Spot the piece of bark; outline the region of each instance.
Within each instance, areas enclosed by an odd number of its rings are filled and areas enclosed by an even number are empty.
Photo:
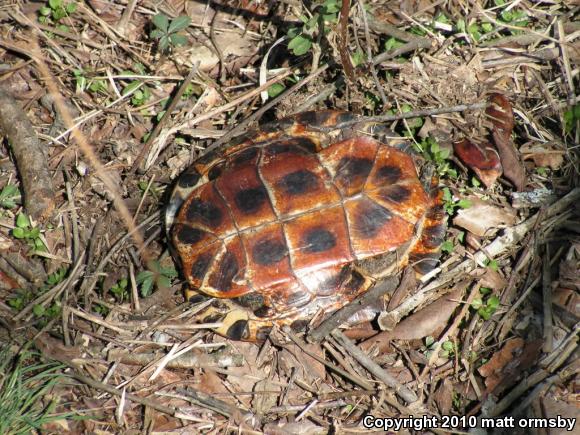
[[[45,221],[50,217],[55,207],[55,195],[48,166],[48,156],[47,149],[40,142],[30,121],[15,99],[4,90],[0,88],[0,130],[7,138],[18,169],[19,176],[24,196],[24,206],[27,214],[35,220]]]
[[[501,94],[494,93],[489,96],[489,100],[491,104],[487,109],[486,113],[490,119],[493,125],[492,132],[492,136],[499,153],[504,172],[505,177],[512,182],[519,192],[525,187],[526,179],[525,169],[518,151],[511,139],[511,135],[514,125],[514,117],[511,104],[507,98]]]

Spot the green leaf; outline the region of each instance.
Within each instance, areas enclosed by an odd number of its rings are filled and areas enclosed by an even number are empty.
[[[176,34],[170,34],[169,38],[173,46],[182,46],[186,45],[188,41],[187,39],[184,35]]]
[[[493,31],[494,27],[492,23],[486,22],[485,22],[481,24],[481,26],[482,30],[486,33]]]
[[[56,9],[62,7],[63,3],[63,0],[49,0],[48,3],[51,9]]]
[[[428,336],[426,337],[425,338],[425,345],[428,347],[430,347],[434,342],[435,341],[433,337],[432,336]]]
[[[450,352],[454,350],[454,343],[451,341],[446,341],[442,344],[442,348],[446,351]]]
[[[31,224],[29,219],[27,215],[23,213],[19,213],[16,218],[16,226],[19,228],[26,228],[30,227]]]
[[[28,236],[28,237],[33,238],[38,238],[40,234],[40,229],[37,227],[33,228],[27,233],[29,233]]]
[[[0,193],[0,206],[10,209],[16,207],[15,201],[20,198],[20,193],[18,189],[15,185],[8,184],[4,187]]]
[[[159,29],[167,33],[169,25],[169,20],[167,16],[163,14],[156,14],[152,19],[153,24]]]
[[[283,92],[286,88],[283,84],[279,83],[275,83],[268,88],[268,94],[269,98],[273,98],[277,96]]]
[[[482,287],[479,290],[479,292],[483,295],[487,295],[492,293],[492,290],[490,288]]]
[[[166,289],[170,287],[171,285],[171,280],[167,277],[163,275],[160,275],[158,281],[158,287],[161,289]]]
[[[141,287],[141,293],[142,297],[147,297],[152,293],[153,283],[153,278],[151,277],[142,282]]]
[[[364,63],[366,58],[364,52],[363,54],[362,50],[357,50],[356,52],[352,54],[352,60],[354,67],[356,67]]]
[[[494,295],[488,299],[487,304],[488,307],[495,312],[496,309],[498,308],[500,304],[500,300],[498,296]]]
[[[459,19],[456,24],[456,28],[458,32],[465,32],[466,28],[466,24],[464,19]]]
[[[168,31],[168,33],[174,33],[183,30],[187,28],[191,22],[191,17],[182,15],[177,17],[173,20],[169,26]]]
[[[472,202],[470,200],[466,199],[462,199],[457,202],[458,207],[465,209],[469,208],[472,206]]]
[[[159,39],[165,35],[165,32],[162,31],[158,29],[151,30],[150,37],[154,39]],[[132,75],[132,72],[131,73]]]
[[[292,51],[294,55],[299,56],[304,54],[308,52],[312,46],[312,41],[309,37],[302,35],[298,35],[290,41],[288,45],[288,49]]]
[[[136,282],[139,284],[141,284],[145,281],[149,279],[152,279],[153,275],[153,272],[146,270],[144,271],[139,272],[136,278]]]
[[[495,271],[499,270],[498,269],[498,264],[497,260],[492,260],[490,261],[489,262],[487,266],[492,270]]]
[[[70,2],[72,3],[67,4],[65,8],[68,14],[71,14],[75,12],[77,8],[77,4],[74,2]]]
[[[138,81],[134,81],[125,86],[125,87],[122,91],[122,95],[127,95],[141,84],[142,83]]]
[[[40,317],[44,315],[45,313],[45,309],[42,305],[38,304],[33,306],[33,312],[35,316]]]
[[[51,8],[44,6],[39,9],[39,14],[45,17],[49,16],[50,15],[52,11]]]
[[[168,49],[170,41],[167,35],[164,35],[159,41],[159,46],[160,50],[164,52]]]
[[[18,239],[23,239],[25,235],[25,230],[22,228],[17,227],[13,229],[12,232],[13,237],[17,238]]]
[[[452,241],[451,240],[447,240],[443,242],[441,246],[441,251],[444,252],[451,253],[454,249],[454,245]]]
[[[474,298],[474,299],[471,304],[472,307],[477,310],[478,309],[483,306],[483,300],[480,298]]]

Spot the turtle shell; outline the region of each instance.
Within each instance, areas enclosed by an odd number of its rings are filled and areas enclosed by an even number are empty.
[[[273,324],[301,326],[319,311],[325,313],[338,309],[369,288],[378,277],[395,273],[411,259],[420,274],[434,267],[438,259],[438,249],[445,234],[445,223],[439,194],[435,186],[424,187],[419,178],[413,156],[406,151],[408,145],[398,136],[381,127],[357,121],[357,116],[349,112],[322,111],[305,113],[268,124],[196,160],[177,180],[166,214],[166,223],[174,254],[190,287],[197,292],[213,297],[233,300],[238,308],[225,319],[221,333],[236,339],[260,340]]]

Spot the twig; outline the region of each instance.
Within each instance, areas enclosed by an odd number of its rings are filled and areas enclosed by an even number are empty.
[[[393,291],[396,287],[399,281],[397,277],[391,277],[379,282],[371,289],[344,307],[334,313],[309,334],[309,339],[314,342],[319,342],[360,310],[371,304],[386,293]]]
[[[552,283],[550,265],[550,255],[549,244],[546,242],[545,249],[545,254],[543,260],[542,294],[543,298],[543,337],[544,339],[543,350],[546,354],[553,350],[553,321],[552,298],[552,293],[551,289]]]
[[[377,89],[379,93],[384,106],[386,107],[388,103],[387,99],[382,86],[379,81],[374,62],[373,61],[371,47],[371,41],[367,17],[365,6],[363,0],[358,0],[359,4],[359,8],[361,12],[363,18],[365,38],[366,43],[367,61],[370,70]]]
[[[342,66],[349,81],[353,84],[355,83],[356,79],[352,63],[350,59],[348,45],[348,22],[350,7],[350,0],[342,0],[340,15],[339,27],[338,50],[340,55]]]
[[[397,48],[380,54],[375,57],[372,61],[373,65],[377,65],[383,62],[394,58],[406,53],[420,49],[427,49],[431,47],[431,40],[424,38],[418,38],[412,40]]]
[[[134,173],[139,167],[142,161],[152,147],[154,141],[158,136],[162,129],[171,118],[172,113],[179,101],[181,101],[181,97],[197,71],[196,66],[193,66],[187,76],[182,83],[171,102],[165,111],[163,116],[155,126],[144,145],[130,170],[130,173]]]
[[[0,130],[8,139],[18,170],[24,195],[24,203],[26,212],[36,220],[44,220],[50,217],[55,207],[54,201],[56,194],[52,185],[51,175],[48,166],[47,148],[41,144],[30,121],[15,99],[0,87]]]
[[[403,385],[390,375],[377,364],[367,355],[362,351],[349,339],[341,332],[338,330],[334,330],[331,334],[361,365],[376,377],[390,387],[395,389],[395,393],[408,403],[416,402],[418,399],[415,393]]]
[[[368,391],[373,391],[374,389],[372,385],[363,379],[358,376],[354,376],[327,361],[327,360],[308,350],[308,346],[293,333],[287,330],[287,336],[305,353],[309,356],[344,378]]]

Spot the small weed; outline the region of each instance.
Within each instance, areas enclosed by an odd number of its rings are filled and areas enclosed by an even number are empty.
[[[451,191],[447,187],[443,187],[443,197],[444,209],[448,215],[453,215],[456,209],[460,208],[465,209],[471,207],[472,203],[467,199],[461,199],[457,200],[453,198]]]
[[[103,79],[91,79],[86,76],[87,73],[81,69],[74,69],[73,73],[75,80],[76,85],[75,90],[78,95],[86,91],[88,91],[93,94],[108,94],[108,88],[107,81]]]
[[[450,152],[447,148],[441,148],[437,141],[433,137],[428,137],[421,141],[420,146],[422,152],[429,161],[433,162],[437,170],[437,172],[441,178],[448,177],[455,179],[458,177],[457,170],[451,167]]]
[[[132,80],[124,87],[121,93],[122,95],[126,95],[132,92],[131,97],[131,104],[136,107],[142,106],[148,102],[152,95],[151,89],[140,80]],[[148,75],[143,64],[137,63],[132,68],[136,71],[126,70],[122,71],[121,75],[131,76],[138,75]]]
[[[109,291],[113,294],[117,302],[121,303],[128,298],[128,278],[123,278],[119,280],[118,279],[117,283],[112,286]]]
[[[480,290],[481,297],[473,300],[471,307],[476,310],[479,316],[484,320],[489,320],[496,311],[500,304],[500,299],[495,295],[493,295],[491,289],[483,287],[481,287]]]
[[[576,104],[568,109],[564,112],[564,129],[566,133],[570,134],[576,129],[580,129],[580,104]]]
[[[150,36],[153,39],[157,40],[160,51],[164,52],[168,52],[187,43],[187,38],[179,33],[181,31],[187,28],[191,22],[190,16],[179,16],[170,21],[166,15],[162,14],[157,14],[152,18],[152,22],[155,28],[151,31]]]
[[[139,273],[136,278],[137,284],[139,284],[142,297],[148,297],[152,292],[154,285],[159,289],[163,288],[167,288],[171,286],[171,282],[178,274],[174,267],[162,267],[158,261],[152,261],[149,265],[149,270],[146,270]]]
[[[325,0],[323,4],[308,18],[302,15],[300,19],[303,23],[301,28],[291,28],[287,34],[290,39],[288,45],[288,49],[296,56],[300,56],[305,54],[311,49],[315,39],[319,35],[328,33],[330,29],[328,25],[337,21],[340,8],[337,0]]]
[[[446,341],[442,343],[440,353],[439,351],[439,356],[443,358],[448,358],[452,357],[455,353],[456,349],[455,345],[453,341]]]
[[[63,19],[69,16],[76,11],[77,5],[75,2],[71,2],[65,3],[64,0],[48,0],[47,4],[39,9],[39,14],[38,21],[43,24],[56,24],[57,29],[67,32],[69,30],[68,26],[58,23]]]
[[[275,83],[269,87],[267,91],[268,93],[268,97],[270,98],[274,98],[282,93],[286,88],[283,84],[279,83]]]
[[[453,241],[448,239],[449,240],[445,240],[441,245],[441,251],[445,253],[449,253],[453,252],[454,248],[454,244]]]
[[[20,193],[18,189],[15,185],[7,184],[0,192],[0,207],[4,208],[9,209],[15,208],[18,202],[20,201],[21,197]]]
[[[12,231],[12,235],[17,239],[23,239],[30,247],[36,251],[43,252],[47,252],[47,249],[40,237],[40,227],[34,227],[33,229],[30,219],[23,213],[19,213],[16,218],[16,227]]]

